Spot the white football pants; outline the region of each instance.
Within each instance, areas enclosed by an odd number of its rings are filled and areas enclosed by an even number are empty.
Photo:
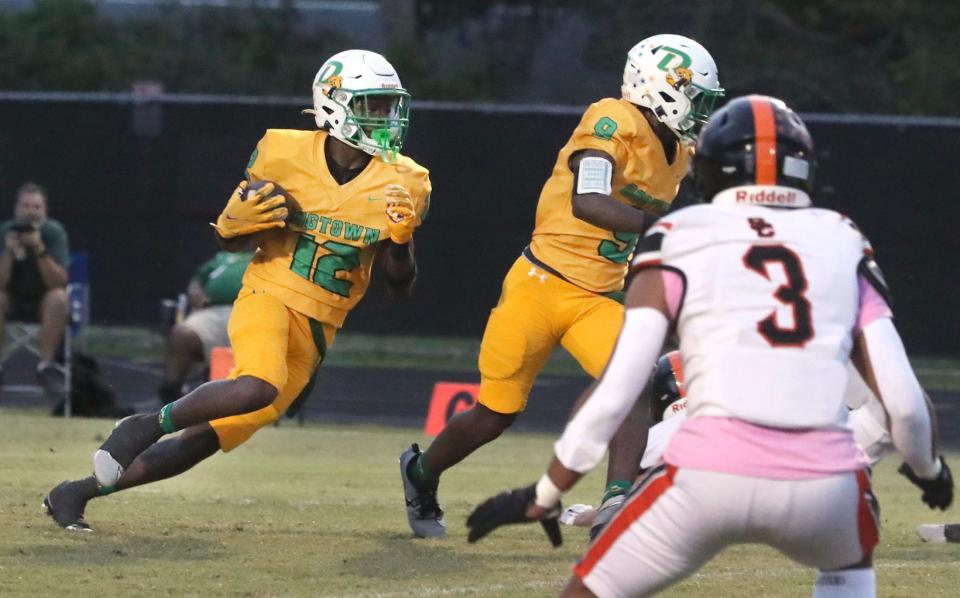
[[[633,492],[573,571],[598,597],[647,596],[690,575],[729,544],[758,543],[769,545],[799,563],[827,571],[852,566],[871,554],[879,536],[869,478],[865,472],[853,472],[810,480],[775,480],[665,466],[652,471]]]

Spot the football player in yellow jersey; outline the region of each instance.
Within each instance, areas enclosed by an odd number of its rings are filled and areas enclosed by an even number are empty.
[[[532,241],[506,275],[498,305],[491,312],[481,345],[479,360],[481,384],[477,407],[453,417],[424,454],[414,443],[400,458],[409,523],[417,536],[443,536],[444,523],[436,495],[440,474],[483,445],[499,436],[523,409],[534,380],[558,343],[563,345],[594,379],[600,374],[613,350],[623,317],[623,306],[611,297],[622,290],[628,262],[640,234],[670,206],[686,173],[693,144],[721,92],[714,60],[699,43],[679,35],[656,35],[640,42],[628,52],[621,97],[602,99],[588,107],[566,145],[561,149],[551,175],[541,191]],[[606,503],[612,506],[630,486],[637,472],[641,447],[625,432],[611,442]]]
[[[57,523],[66,529],[89,530],[82,513],[88,500],[96,497],[180,474],[220,450],[230,451],[250,438],[257,430],[276,421],[300,395],[310,392],[309,384],[350,310],[359,302],[368,287],[372,263],[378,256],[386,281],[395,294],[405,295],[415,281],[416,269],[412,236],[428,209],[431,188],[427,170],[399,153],[406,132],[410,99],[393,67],[378,53],[352,49],[329,58],[320,69],[313,83],[315,117],[320,131],[268,130],[251,156],[245,175],[215,224],[218,240],[228,251],[257,246],[228,325],[236,365],[227,380],[207,383],[155,413],[125,417],[94,455],[94,476],[58,485],[45,498],[44,505]],[[158,442],[162,436],[183,429],[179,436]]]

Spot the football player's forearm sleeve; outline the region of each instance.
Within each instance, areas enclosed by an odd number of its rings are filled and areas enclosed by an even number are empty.
[[[629,412],[650,376],[651,364],[655,363],[668,327],[668,320],[659,310],[648,307],[626,309],[623,327],[609,362],[594,391],[566,427],[564,433],[554,446],[557,458],[567,469],[584,474],[597,465],[603,458],[609,442]]]
[[[893,444],[904,460],[920,478],[931,479],[938,474],[939,462],[933,453],[931,420],[921,387],[908,360],[902,341],[890,318],[877,318],[862,329],[863,338],[880,397],[890,418],[890,432]]]

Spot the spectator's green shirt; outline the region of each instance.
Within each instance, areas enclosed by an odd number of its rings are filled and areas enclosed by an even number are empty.
[[[11,293],[21,297],[41,297],[47,289],[40,272],[36,256],[29,253],[27,258],[21,261],[14,261],[10,279],[7,288]],[[67,233],[61,223],[55,220],[46,219],[41,226],[40,232],[43,243],[47,251],[54,260],[64,268],[68,268],[69,253]],[[0,224],[0,243],[15,224],[15,220],[9,220]],[[5,246],[1,251],[6,251]]]
[[[222,251],[200,266],[192,278],[199,283],[209,298],[211,305],[220,305],[233,303],[242,285],[242,278],[247,266],[253,257],[253,252],[244,252],[234,253]]]

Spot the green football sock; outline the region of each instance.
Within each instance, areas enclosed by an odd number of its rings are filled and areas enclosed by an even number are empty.
[[[602,504],[613,497],[625,494],[631,488],[632,484],[629,480],[613,480],[608,482],[605,489],[605,493],[602,498],[601,503]]]
[[[169,434],[178,431],[179,429],[174,423],[172,419],[172,408],[174,403],[171,402],[163,406],[160,411],[158,420],[161,428],[164,434]]]
[[[423,454],[419,454],[407,464],[407,475],[413,483],[418,489],[425,489],[436,488],[439,481],[439,477],[428,469],[424,463]]]

